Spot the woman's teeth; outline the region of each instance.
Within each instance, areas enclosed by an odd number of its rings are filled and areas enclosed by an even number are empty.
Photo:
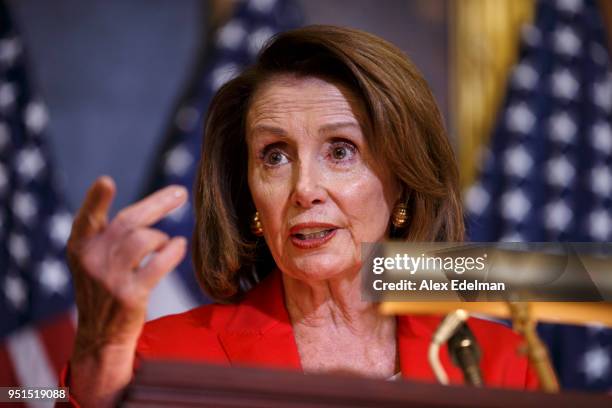
[[[328,229],[324,230],[319,230],[315,232],[305,233],[299,233],[295,234],[296,238],[300,239],[301,240],[316,239],[325,237],[328,234],[333,230],[331,229]]]

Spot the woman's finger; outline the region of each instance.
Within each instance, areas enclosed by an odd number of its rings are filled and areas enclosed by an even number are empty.
[[[163,247],[169,240],[168,235],[158,230],[150,228],[138,228],[130,232],[115,243],[115,248],[112,252],[115,265],[121,265],[120,270],[131,270],[136,269],[147,255]]]
[[[111,234],[116,236],[124,233],[125,231],[141,227],[146,227],[155,223],[164,217],[173,210],[181,206],[186,202],[188,195],[187,190],[181,186],[174,185],[162,189],[120,211],[110,225]]]
[[[185,255],[187,246],[187,240],[183,237],[175,237],[169,241],[166,245],[153,255],[146,265],[137,272],[145,286],[151,289],[158,283],[160,279],[175,268],[181,261]]]
[[[76,216],[73,225],[71,235],[71,239],[81,239],[86,238],[99,232],[106,226],[108,217],[108,212],[114,198],[116,189],[113,179],[107,176],[101,176],[92,184],[87,193],[85,199]]]

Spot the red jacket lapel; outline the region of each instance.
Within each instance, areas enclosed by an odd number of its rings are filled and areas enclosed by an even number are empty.
[[[282,279],[280,272],[275,271],[247,294],[247,298],[241,302],[224,330],[220,331],[219,339],[232,365],[253,365],[278,368],[301,369],[300,359],[289,318],[284,302]]]
[[[281,272],[275,271],[248,294],[246,299],[238,305],[236,311],[230,319],[225,329],[220,331],[218,337],[232,365],[251,365],[301,370],[301,364],[292,328],[284,302],[284,296]],[[398,317],[397,336],[401,373],[403,378],[436,382],[435,377],[426,358],[430,340],[441,319],[435,316],[402,316]],[[462,374],[451,362],[446,347],[440,349],[440,358],[452,384],[462,384]]]

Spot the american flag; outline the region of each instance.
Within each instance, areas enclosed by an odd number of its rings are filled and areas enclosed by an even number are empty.
[[[33,92],[27,79],[23,44],[11,20],[7,6],[0,0],[0,317],[0,386],[56,386],[58,373],[70,355],[75,329],[75,316],[71,281],[64,257],[66,241],[71,230],[72,216],[64,205],[60,191],[53,177],[53,168],[42,134],[48,119],[44,106]],[[200,148],[204,115],[212,96],[220,86],[253,61],[261,46],[275,33],[298,26],[301,22],[301,12],[294,0],[242,0],[237,3],[232,17],[216,31],[209,46],[204,51],[193,81],[175,114],[166,145],[161,150],[158,167],[152,173],[152,190],[174,182],[192,188]],[[189,257],[177,269],[162,281],[153,294],[149,310],[149,318],[186,310],[205,301],[195,281]],[[187,204],[157,226],[172,235],[191,236],[194,213]]]
[[[0,317],[0,385],[51,386],[57,384],[57,375],[70,353],[74,331],[72,307],[73,298],[70,274],[64,261],[64,246],[71,229],[72,217],[65,206],[54,178],[53,167],[47,150],[44,132],[48,117],[44,106],[32,88],[26,73],[24,48],[4,2],[0,2]]]
[[[603,22],[595,0],[538,1],[535,22],[523,28],[519,60],[510,77],[506,97],[493,134],[490,147],[483,150],[480,178],[466,193],[469,238],[476,242],[499,241],[537,242],[550,241],[583,242],[607,242],[612,236],[612,217],[610,213],[612,202],[612,68]],[[612,331],[594,325],[588,328],[556,325],[540,325],[539,332],[548,345],[563,388],[574,389],[612,390]]]

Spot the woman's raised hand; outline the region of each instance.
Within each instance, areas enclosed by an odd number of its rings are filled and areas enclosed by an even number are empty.
[[[169,238],[165,233],[150,227],[173,210],[185,203],[188,195],[185,188],[178,186],[167,187],[121,210],[114,219],[108,222],[108,212],[115,194],[114,182],[108,177],[100,177],[91,187],[75,219],[68,243],[68,259],[73,275],[79,317],[74,351],[71,360],[71,392],[82,405],[112,405],[131,378],[137,341],[145,321],[148,300],[152,289],[162,277],[171,271],[180,263],[186,252],[186,240],[182,237]]]

